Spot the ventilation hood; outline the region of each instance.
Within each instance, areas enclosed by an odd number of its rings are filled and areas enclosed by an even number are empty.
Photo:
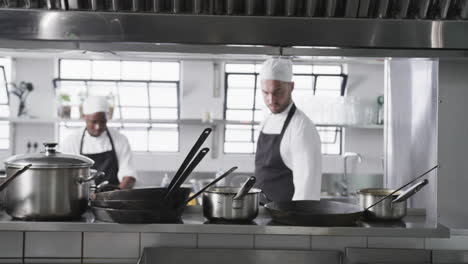
[[[0,9],[0,41],[45,41],[101,43],[148,44],[173,44],[192,45],[196,47],[214,45],[268,46],[285,47],[324,47],[333,48],[409,50],[468,50],[468,0],[263,0],[193,0],[189,1],[175,0],[24,0],[11,0]]]

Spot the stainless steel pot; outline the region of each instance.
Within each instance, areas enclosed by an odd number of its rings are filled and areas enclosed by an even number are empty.
[[[12,181],[4,191],[4,199],[2,204],[7,213],[15,218],[27,220],[66,220],[79,218],[86,210],[91,181],[104,174],[90,169],[95,162],[85,156],[75,155],[63,154],[54,150],[57,144],[53,143],[45,144],[45,151],[38,154],[30,154],[13,156],[5,161],[5,165],[7,178],[29,163],[33,165],[19,177]]]
[[[365,212],[365,217],[371,220],[398,220],[402,218],[406,215],[407,211],[407,205],[406,200],[398,203],[391,202],[398,197],[402,192],[398,192],[393,195],[382,201]],[[395,190],[385,189],[369,188],[360,190],[357,193],[359,201],[359,205],[363,208],[367,208],[386,196],[390,194]]]
[[[359,203],[362,208],[366,208],[363,215],[370,220],[399,220],[405,216],[407,212],[407,204],[406,200],[417,192],[423,187],[428,184],[428,180],[426,179],[412,186],[403,192],[389,189],[381,189],[371,188],[359,190],[357,193],[359,199]]]
[[[258,216],[259,198],[261,190],[257,189],[251,189],[251,188],[255,182],[255,178],[251,177],[241,188],[221,187],[211,188],[204,192],[203,197],[203,213],[206,218],[211,221],[251,221]]]

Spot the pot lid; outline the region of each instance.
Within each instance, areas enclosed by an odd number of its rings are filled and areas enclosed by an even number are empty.
[[[32,154],[22,154],[13,156],[4,161],[6,167],[22,167],[32,163],[32,168],[83,168],[90,167],[94,164],[93,160],[81,155],[66,154],[56,151],[57,143],[44,143],[45,150],[43,152]]]

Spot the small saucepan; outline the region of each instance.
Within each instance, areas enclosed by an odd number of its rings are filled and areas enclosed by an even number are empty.
[[[203,195],[203,213],[204,217],[211,221],[232,221],[247,222],[252,220],[257,217],[259,209],[259,195],[262,190],[252,188],[256,181],[255,177],[250,177],[243,185],[241,188],[227,187],[217,187],[208,189]]]
[[[404,192],[387,189],[381,189],[371,188],[358,190],[357,194],[359,201],[359,205],[364,208],[372,207],[365,211],[364,215],[368,220],[383,221],[392,221],[399,220],[405,216],[407,212],[407,204],[406,200],[417,192],[423,187],[428,184],[428,180],[426,179],[414,185]],[[383,198],[391,194],[392,195],[384,199]]]

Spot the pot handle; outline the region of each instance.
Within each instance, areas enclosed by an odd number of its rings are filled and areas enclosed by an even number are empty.
[[[405,191],[392,201],[392,203],[398,203],[402,202],[406,200],[412,196],[422,188],[426,185],[427,185],[429,181],[426,179],[422,181]]]
[[[86,178],[81,176],[78,178],[78,183],[82,184],[83,183],[91,181],[105,176],[105,173],[103,172],[99,172],[95,170],[91,170],[90,172],[90,176]]]
[[[260,193],[260,195],[261,193],[267,202],[268,203],[270,203],[274,201],[270,199],[262,189]],[[263,206],[267,204],[260,202],[260,206],[261,205]]]

